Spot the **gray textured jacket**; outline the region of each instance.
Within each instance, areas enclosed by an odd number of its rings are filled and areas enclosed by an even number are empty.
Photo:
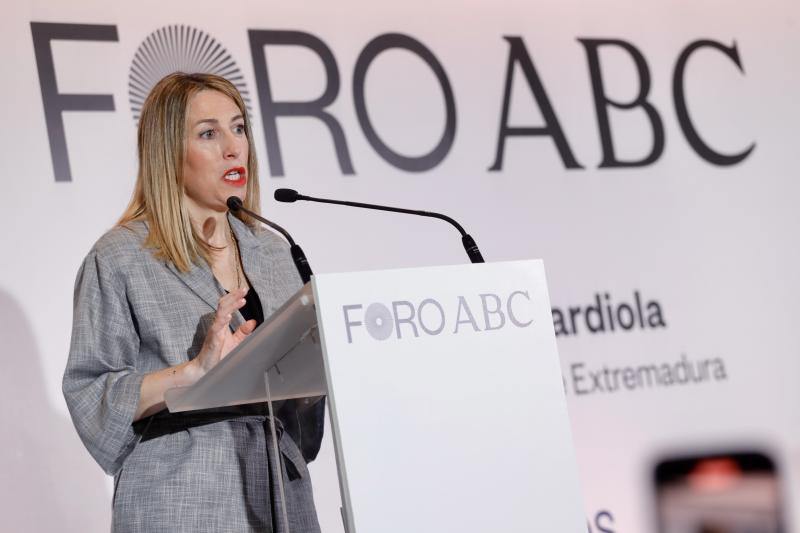
[[[172,415],[165,411],[133,424],[144,374],[189,360],[198,354],[222,290],[207,265],[196,265],[187,273],[180,273],[172,264],[157,260],[142,244],[148,230],[144,223],[133,223],[129,228],[115,228],[102,236],[85,259],[76,279],[72,339],[62,388],[75,426],[89,452],[106,472],[115,476],[112,530],[122,532],[203,532],[286,531],[277,506],[279,499],[276,475],[282,463],[291,532],[319,532],[305,458],[288,431],[280,431],[279,446],[284,461],[276,461],[263,407],[258,405]],[[265,317],[269,316],[299,288],[300,282],[284,243],[270,232],[254,232],[235,217],[229,216],[240,250],[244,270],[262,302]],[[321,408],[309,413],[294,412],[289,418],[314,417],[313,426],[321,427]],[[313,450],[306,457],[315,455],[320,433],[309,432],[316,442],[299,442],[301,448]],[[235,329],[244,321],[238,312],[231,323]]]

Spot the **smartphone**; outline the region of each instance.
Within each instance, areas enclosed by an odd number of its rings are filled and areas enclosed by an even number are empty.
[[[656,501],[657,520],[660,533],[785,533],[780,483],[774,462],[766,454],[756,451],[729,453],[715,453],[668,458],[659,462],[655,469]]]

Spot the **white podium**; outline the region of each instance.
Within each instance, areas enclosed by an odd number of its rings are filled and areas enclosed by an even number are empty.
[[[318,275],[263,324],[257,331],[193,387],[168,391],[167,406],[173,411],[327,394],[346,532],[366,533],[502,533],[542,531],[583,533],[586,527],[543,266],[540,260],[384,271]]]

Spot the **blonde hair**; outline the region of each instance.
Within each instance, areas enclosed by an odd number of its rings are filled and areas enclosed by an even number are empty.
[[[149,234],[144,245],[153,249],[156,257],[172,262],[179,271],[186,272],[201,258],[208,262],[214,248],[205,241],[192,226],[184,199],[183,165],[187,108],[191,97],[203,90],[215,90],[231,98],[240,110],[244,120],[247,139],[251,146],[248,152],[247,171],[248,178],[243,203],[247,209],[259,213],[259,189],[255,152],[252,148],[252,132],[244,101],[235,86],[224,78],[211,74],[189,74],[177,72],[162,78],[152,89],[143,106],[137,133],[139,170],[131,201],[116,225],[123,226],[134,221],[146,221],[149,226]],[[257,222],[239,211],[235,216],[254,228]]]

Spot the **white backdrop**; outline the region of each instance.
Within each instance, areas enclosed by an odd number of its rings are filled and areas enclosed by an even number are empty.
[[[4,70],[0,169],[5,192],[1,197],[0,311],[5,369],[0,376],[0,419],[5,427],[0,458],[0,529],[11,531],[104,531],[109,523],[110,483],[84,450],[72,429],[60,391],[70,332],[72,288],[78,265],[98,236],[112,225],[128,201],[135,175],[135,124],[128,91],[131,63],[142,41],[162,27],[184,24],[213,36],[232,54],[249,92],[262,181],[264,213],[292,231],[317,273],[458,263],[467,260],[452,228],[431,220],[313,205],[278,205],[270,197],[275,187],[293,187],[304,193],[446,212],[461,222],[477,241],[487,261],[544,258],[554,307],[567,318],[575,314],[577,331],[558,337],[586,511],[592,532],[638,532],[652,530],[653,468],[655,461],[687,450],[764,449],[778,464],[786,506],[800,498],[799,330],[795,324],[800,293],[797,208],[800,118],[800,40],[798,3],[778,0],[743,6],[720,1],[596,2],[567,1],[431,2],[376,3],[363,1],[290,3],[269,1],[108,3],[97,1],[26,1],[4,7],[1,56]],[[374,150],[359,123],[353,95],[354,66],[367,43],[385,33],[402,33],[422,43],[442,65],[452,90],[456,116],[454,144],[439,165],[420,173],[395,168]],[[292,30],[314,35],[333,53],[341,84],[336,99],[325,110],[340,123],[355,173],[343,175],[328,127],[314,117],[283,117],[276,120],[285,175],[271,176],[248,30]],[[645,60],[652,86],[646,97],[663,122],[664,151],[654,163],[630,168],[598,168],[603,158],[586,45],[578,39],[620,40],[634,46]],[[368,69],[363,100],[375,130],[394,151],[415,157],[431,150],[445,129],[444,95],[430,67],[407,50],[393,49],[378,55]],[[567,169],[549,136],[509,137],[500,171],[487,170],[495,161],[510,45],[515,36],[525,45],[579,169]],[[56,181],[31,22],[113,26],[117,40],[55,40],[50,43],[58,93],[111,95],[115,111],[67,111],[62,114],[71,181]],[[274,101],[307,101],[320,97],[327,83],[323,60],[307,46],[266,46],[266,58]],[[712,361],[716,374],[696,384],[591,390],[590,373],[682,362]],[[742,69],[718,49],[701,48],[688,60],[684,84],[688,111],[702,139],[717,152],[732,154],[756,146],[740,163],[722,167],[702,159],[686,139],[676,115],[672,75],[679,56],[690,43],[706,39],[737,50]],[[642,107],[609,110],[611,134],[618,160],[644,160],[653,145],[652,125]],[[598,52],[605,94],[619,102],[633,102],[641,86],[632,54],[618,45],[605,45]],[[510,95],[509,126],[541,127],[547,119],[516,63]],[[636,292],[654,326],[610,329],[607,316],[602,332],[593,305],[636,308]],[[314,471],[318,500],[337,490],[327,447]],[[338,509],[323,506],[320,513],[328,532],[338,526]]]

